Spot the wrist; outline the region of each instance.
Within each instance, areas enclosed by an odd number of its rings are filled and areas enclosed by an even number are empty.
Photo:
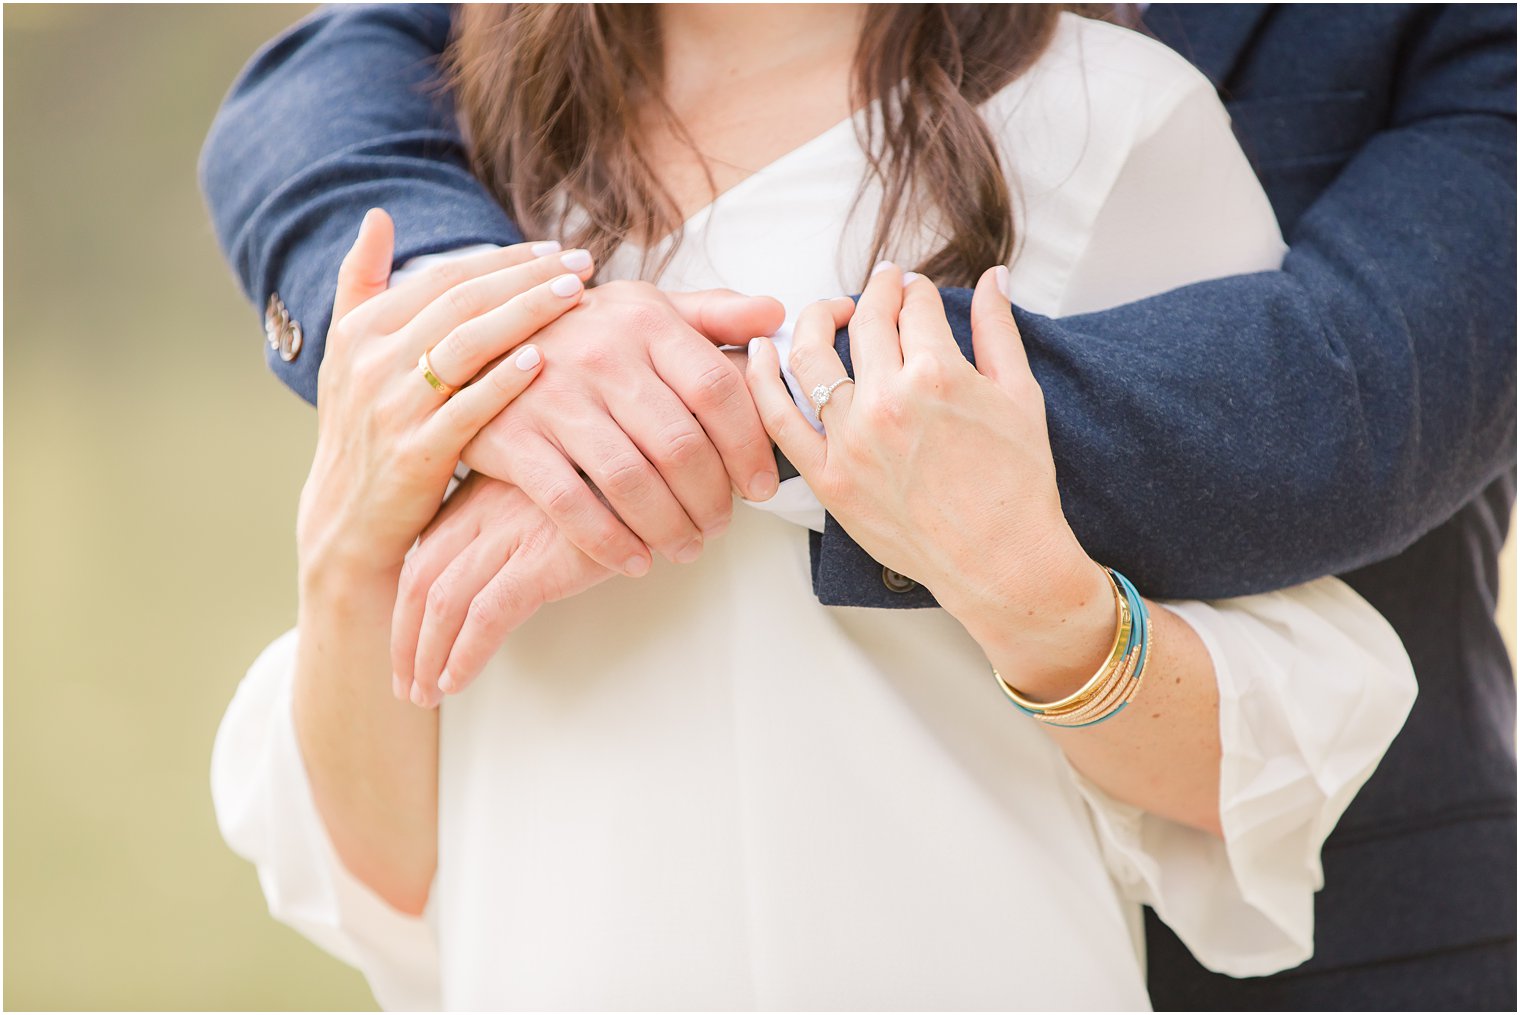
[[[402,569],[401,563],[377,562],[372,552],[334,540],[323,540],[319,544],[303,543],[298,554],[298,584],[302,603],[325,604],[360,602],[379,594],[394,598]]]
[[[1035,600],[1010,594],[985,597],[979,603],[954,613],[982,648],[992,666],[1023,695],[1035,701],[1055,701],[1075,692],[1101,668],[1113,649],[1117,614],[1112,586],[1103,568],[1082,553],[1048,571]],[[1021,589],[1031,585],[1023,579]]]
[[[377,538],[356,508],[364,496],[353,483],[345,493],[334,497],[330,492],[336,484],[316,480],[320,474],[316,467],[303,488],[297,513],[296,536],[299,587],[303,594],[317,594],[345,588],[362,588],[390,578],[393,590],[404,559],[405,547],[387,549],[379,545]]]

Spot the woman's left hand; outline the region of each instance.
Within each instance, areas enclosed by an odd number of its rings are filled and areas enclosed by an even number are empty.
[[[767,430],[829,511],[857,543],[881,563],[922,583],[992,655],[1017,645],[1017,657],[1031,659],[1029,671],[1008,677],[1029,693],[1059,690],[1112,643],[1114,610],[1107,577],[1083,551],[1062,513],[1040,389],[1030,370],[1008,300],[998,289],[1006,269],[992,268],[980,278],[971,308],[975,367],[965,359],[953,338],[938,291],[931,281],[879,265],[855,308],[847,297],[814,304],[801,315],[794,330],[791,368],[804,388],[826,387],[847,374],[833,344],[835,331],[847,323],[856,382],[838,385],[819,414],[827,434],[819,434],[796,406],[781,381],[776,348],[765,338],[752,343],[748,380]]]
[[[591,275],[591,258],[569,272],[559,251],[533,256],[533,244],[523,243],[436,266],[396,288],[389,288],[395,227],[386,213],[375,208],[364,217],[358,236],[340,268],[333,317],[318,382],[316,451],[298,508],[297,547],[303,578],[338,570],[393,585],[408,549],[439,509],[464,447],[542,372],[544,359],[535,346],[519,347],[581,302],[585,284],[575,271]]]

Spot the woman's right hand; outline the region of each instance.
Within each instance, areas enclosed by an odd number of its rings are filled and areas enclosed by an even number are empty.
[[[592,266],[582,250],[535,257],[526,243],[444,264],[394,289],[388,289],[395,230],[389,216],[377,209],[369,211],[340,269],[333,317],[318,383],[318,439],[313,465],[301,496],[297,532],[302,571],[331,566],[394,578],[414,540],[437,512],[465,445],[542,371],[542,355],[525,341],[579,303]],[[434,389],[418,363],[426,352],[435,377],[458,389],[450,396]],[[566,256],[580,270],[567,271]]]

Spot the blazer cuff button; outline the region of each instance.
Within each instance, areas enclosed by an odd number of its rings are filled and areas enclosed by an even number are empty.
[[[889,591],[899,594],[914,590],[918,583],[912,579],[887,567],[882,568],[882,579],[885,586]]]
[[[271,294],[266,305],[264,324],[266,338],[272,349],[276,351],[284,362],[291,362],[299,355],[303,342],[303,334],[300,324],[292,318],[284,302],[277,292]]]

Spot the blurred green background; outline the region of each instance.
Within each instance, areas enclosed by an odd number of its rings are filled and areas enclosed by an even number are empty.
[[[224,848],[214,824],[208,786],[209,755],[217,723],[244,669],[267,642],[294,621],[293,516],[313,440],[311,411],[273,379],[261,363],[263,332],[218,254],[196,187],[195,164],[202,137],[233,75],[260,43],[302,15],[304,6],[6,7],[4,12],[5,158],[5,646],[5,1007],[35,1009],[372,1008],[363,979],[268,918],[252,869]]]
[[[5,255],[5,815],[5,1008],[374,1008],[362,978],[268,917],[252,868],[225,849],[214,823],[209,796],[209,754],[219,719],[244,668],[294,617],[293,507],[313,448],[313,416],[262,365],[262,328],[221,259],[197,190],[195,168],[201,140],[232,78],[258,45],[306,12],[305,6],[7,6],[4,11]]]

